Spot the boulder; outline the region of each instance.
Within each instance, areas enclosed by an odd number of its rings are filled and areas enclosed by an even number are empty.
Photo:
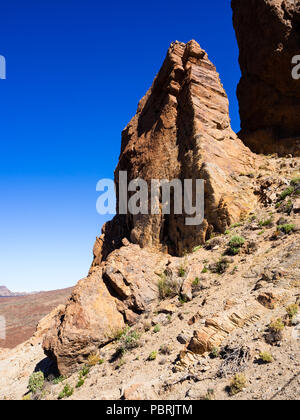
[[[108,343],[124,328],[126,324],[133,325],[138,321],[139,315],[158,299],[158,290],[157,283],[159,278],[155,273],[163,270],[167,261],[166,256],[140,249],[139,245],[129,245],[111,253],[107,261],[79,282],[75,288],[65,308],[61,307],[54,313],[50,323],[47,320],[47,332],[43,341],[43,347],[46,355],[56,362],[61,375],[67,375],[77,369],[80,364],[86,363],[88,356],[97,352],[99,348]]]

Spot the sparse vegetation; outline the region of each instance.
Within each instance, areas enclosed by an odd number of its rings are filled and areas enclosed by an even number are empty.
[[[213,347],[210,353],[210,357],[214,358],[218,358],[220,355],[220,348],[218,347]]]
[[[166,355],[170,355],[172,351],[171,346],[166,344],[164,344],[160,347],[159,351],[161,354]]]
[[[242,237],[237,235],[232,237],[228,244],[228,247],[226,253],[229,255],[235,256],[235,255],[239,254],[241,246],[242,247],[245,243],[245,239]]]
[[[180,290],[180,288],[178,282],[169,277],[166,273],[161,273],[163,274],[159,274],[160,278],[158,282],[159,296],[161,300],[174,297],[179,294]]]
[[[35,393],[38,391],[43,389],[44,384],[45,380],[43,372],[39,371],[37,372],[35,372],[30,376],[28,384],[28,388],[30,392]]]
[[[295,186],[294,187],[298,185],[300,182],[300,177],[296,177],[292,179],[291,182],[291,186]]]
[[[68,384],[66,384],[63,389],[60,393],[58,397],[58,399],[68,398],[72,396],[74,392],[74,389]]]
[[[193,249],[192,253],[193,252],[194,253],[201,249],[203,246],[201,245],[197,246]]]
[[[229,266],[229,262],[227,258],[222,258],[217,262],[210,265],[209,268],[212,273],[223,274],[225,273]]]
[[[294,190],[294,187],[292,186],[290,186],[281,193],[279,198],[280,200],[281,201],[285,199],[287,197],[293,194]]]
[[[119,341],[119,346],[118,344],[117,352],[122,355],[123,355],[128,351],[133,349],[139,347],[140,343],[139,341],[141,336],[141,334],[136,331],[132,330],[130,328],[125,330],[123,334],[118,341]]]
[[[243,237],[236,235],[237,236],[233,236],[229,242],[229,247],[233,247],[238,248],[242,247],[245,243],[245,239]]]
[[[291,321],[292,321],[297,314],[298,314],[299,308],[297,304],[292,304],[287,307],[286,306],[286,311]]]
[[[273,219],[271,218],[269,218],[265,220],[261,220],[259,223],[259,226],[264,227],[266,227],[272,225],[273,221]]]
[[[178,274],[180,278],[181,276],[181,278],[185,276],[186,274],[186,270],[184,266],[180,266],[178,270]]]
[[[197,287],[199,285],[200,281],[201,280],[197,277],[196,277],[193,282],[192,285],[193,287]]]
[[[204,274],[208,272],[208,267],[205,265],[202,271],[202,274]]]
[[[296,227],[294,224],[283,224],[285,225],[280,225],[278,226],[278,230],[284,232],[286,234],[288,234],[294,231]]]
[[[90,370],[91,369],[87,366],[85,366],[81,369],[80,373],[80,376],[84,377],[88,375]]]
[[[229,391],[230,395],[232,396],[237,394],[241,392],[245,388],[247,383],[245,375],[241,373],[237,373],[232,379],[230,384]]]
[[[99,355],[95,354],[91,354],[90,356],[89,354],[87,361],[87,365],[90,367],[92,367],[96,365],[100,362],[101,358],[100,359]]]
[[[64,376],[60,376],[55,378],[54,378],[52,382],[53,382],[54,386],[55,385],[59,384],[65,380]]]
[[[267,342],[268,343],[273,345],[279,343],[283,338],[284,323],[283,323],[282,319],[278,318],[279,319],[274,320],[269,324],[268,328],[268,332],[265,337]]]
[[[208,389],[206,395],[201,399],[203,400],[210,401],[215,399],[215,394],[213,389]]]
[[[84,378],[80,377],[76,385],[76,388],[79,388],[83,386],[85,382]]]

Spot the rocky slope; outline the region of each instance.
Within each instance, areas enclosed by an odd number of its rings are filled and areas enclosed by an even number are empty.
[[[55,371],[49,359],[45,358],[41,349],[41,334],[30,342],[0,355],[0,398],[21,399],[27,392],[28,379],[34,370],[42,370],[47,378],[42,391],[32,394],[30,398],[57,399],[67,384],[74,389],[70,399],[173,399],[179,400],[212,399],[299,399],[300,340],[299,331],[299,313],[290,318],[292,305],[299,308],[300,207],[299,198],[300,182],[300,159],[286,158],[265,158],[264,164],[255,176],[256,192],[260,200],[253,212],[241,222],[230,227],[226,233],[218,235],[184,257],[167,256],[167,260],[161,260],[161,266],[152,267],[153,287],[160,282],[160,299],[154,300],[130,330],[116,331],[110,342],[96,351],[89,348],[92,352],[76,370],[66,378],[54,379]],[[236,395],[230,395],[228,388],[235,372],[244,375],[246,382]],[[229,242],[237,236],[245,240],[235,255],[228,256]],[[279,319],[280,331],[274,335],[270,329],[270,323]],[[161,285],[168,280],[171,291],[167,292]],[[125,252],[133,246],[128,244],[119,251]],[[269,363],[263,361],[267,354],[272,357]],[[82,381],[83,369],[85,365],[89,366]],[[149,268],[143,255],[143,267]],[[134,248],[137,259],[139,255],[138,248]],[[126,292],[126,288],[119,282],[119,286]],[[180,291],[185,290],[186,296],[180,295]]]
[[[251,1],[237,0],[232,0],[233,20],[240,52],[239,60],[242,73],[242,77],[237,92],[240,108],[241,125],[242,130],[239,134],[243,141],[253,150],[258,153],[277,153],[284,155],[291,153],[296,156],[300,156],[300,82],[292,77],[292,58],[300,53],[300,2],[287,0],[255,0]]]
[[[33,334],[39,321],[55,308],[57,305],[65,303],[71,292],[72,288],[67,289],[45,292],[22,296],[6,297],[0,298],[0,316],[5,317],[6,323],[6,340],[0,339],[0,348],[12,348],[29,339]]]

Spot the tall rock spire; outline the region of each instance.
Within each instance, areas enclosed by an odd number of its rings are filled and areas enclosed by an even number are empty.
[[[252,153],[243,144],[231,129],[227,97],[215,67],[209,60],[207,54],[196,41],[192,40],[187,44],[176,42],[171,44],[164,62],[150,89],[139,103],[137,112],[123,132],[120,158],[115,173],[115,183],[119,185],[119,171],[128,171],[128,182],[139,177],[150,183],[150,179],[205,179],[205,220],[200,226],[185,226],[185,215],[165,215],[161,213],[157,215],[119,215],[105,226],[101,237],[97,239],[94,249],[95,258],[92,266],[97,266],[112,250],[120,246],[123,236],[142,247],[154,247],[179,256],[208,239],[213,231],[224,232],[230,224],[237,221],[252,208],[255,198],[237,178],[239,174],[252,172],[255,165]],[[119,200],[117,187],[117,202]]]

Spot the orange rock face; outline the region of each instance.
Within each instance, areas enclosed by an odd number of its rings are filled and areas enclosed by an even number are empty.
[[[142,215],[119,215],[105,226],[101,236],[95,243],[93,267],[99,265],[114,248],[120,247],[122,238],[126,238],[142,247],[151,247],[180,256],[206,240],[213,231],[224,232],[231,223],[239,220],[242,215],[252,209],[255,199],[250,189],[241,184],[236,178],[240,173],[249,173],[255,171],[255,162],[252,154],[235,135],[230,126],[227,97],[214,66],[209,60],[207,54],[194,40],[186,44],[175,42],[169,48],[166,59],[151,88],[140,102],[136,114],[123,132],[120,158],[115,173],[115,180],[118,188],[119,182],[119,171],[128,171],[128,182],[139,177],[147,181],[150,189],[150,179],[168,180],[201,179],[205,180],[205,221],[199,226],[185,226],[185,215],[170,214]],[[120,199],[117,187],[117,198],[118,204]]]
[[[300,157],[300,79],[292,78],[292,71],[295,66],[292,62],[292,58],[300,54],[300,2],[288,0],[255,0],[251,1],[239,0],[232,0],[233,16],[233,21],[236,32],[240,53],[239,59],[242,75],[237,92],[239,101],[242,130],[239,134],[243,141],[254,151],[258,153],[277,153],[281,155],[290,154]]]
[[[150,252],[141,249],[136,245],[129,245],[113,252],[102,266],[97,268],[86,278],[79,281],[65,307],[61,307],[53,314],[52,319],[47,319],[47,332],[43,341],[43,347],[46,355],[55,361],[61,374],[66,375],[77,369],[79,365],[86,363],[88,356],[97,353],[100,347],[111,341],[127,324],[132,325],[137,321],[138,317],[150,304],[158,299],[157,277],[154,273],[163,269],[167,262],[167,258],[158,253]]]

